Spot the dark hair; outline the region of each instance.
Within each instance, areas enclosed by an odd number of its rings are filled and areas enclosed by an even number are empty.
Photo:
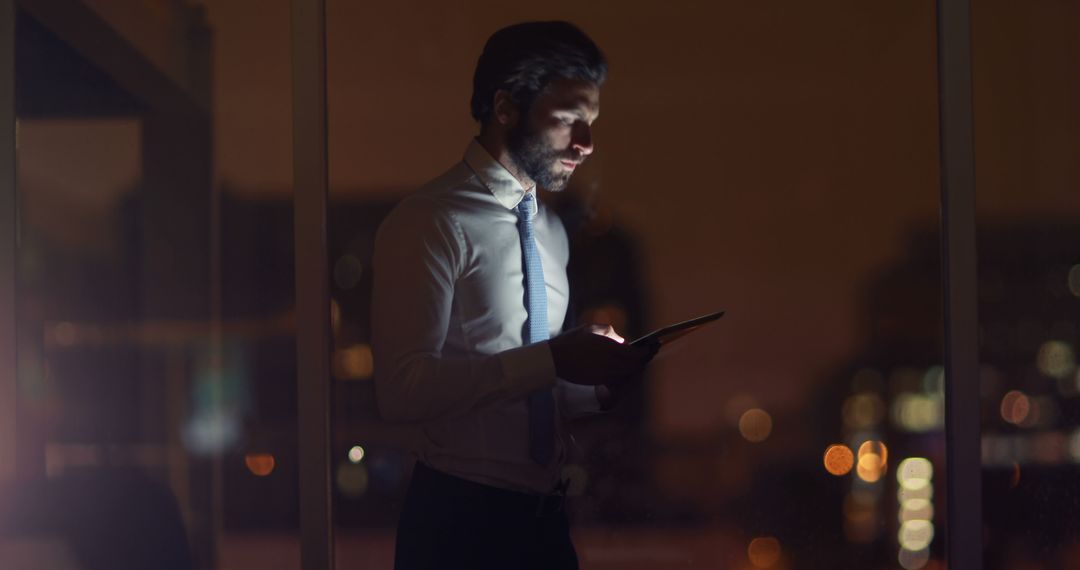
[[[501,89],[506,90],[522,112],[527,112],[535,98],[553,78],[575,79],[601,85],[607,75],[607,62],[601,51],[587,35],[574,25],[563,21],[521,23],[498,30],[487,41],[475,69],[471,102],[471,114],[475,120],[485,124],[493,114],[494,94]]]

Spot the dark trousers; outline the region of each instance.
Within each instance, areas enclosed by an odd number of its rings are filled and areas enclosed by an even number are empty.
[[[532,495],[500,489],[445,474],[418,463],[409,488],[398,527],[395,556],[395,570],[496,570],[578,570],[576,553],[570,539],[568,524],[561,497]]]

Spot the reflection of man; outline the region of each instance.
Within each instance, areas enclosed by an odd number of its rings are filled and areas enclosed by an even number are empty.
[[[419,423],[418,461],[399,523],[396,568],[578,568],[562,506],[560,470],[568,448],[561,422],[609,406],[623,381],[639,373],[653,354],[651,349],[625,345],[610,327],[581,328],[556,336],[561,331],[568,301],[566,234],[558,218],[536,200],[536,190],[562,191],[575,168],[593,151],[591,126],[599,111],[599,89],[606,75],[606,61],[596,45],[576,27],[562,21],[515,25],[496,32],[487,43],[475,69],[472,115],[481,125],[480,135],[468,145],[463,161],[401,203],[381,226],[376,242],[373,317],[378,405],[387,419]]]

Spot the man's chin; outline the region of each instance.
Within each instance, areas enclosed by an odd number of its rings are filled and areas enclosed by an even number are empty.
[[[546,184],[539,184],[540,187],[549,192],[561,192],[565,190],[568,184],[570,177],[569,175],[565,176],[554,176],[549,179]]]

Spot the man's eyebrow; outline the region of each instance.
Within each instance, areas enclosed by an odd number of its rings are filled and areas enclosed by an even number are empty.
[[[577,107],[569,107],[567,108],[560,108],[555,111],[569,114],[574,115],[580,118],[587,118],[588,113],[584,109]]]
[[[599,115],[599,111],[586,100],[576,100],[574,101],[569,101],[564,104],[555,106],[555,111],[573,114],[583,119],[587,119],[592,111],[594,121]]]

